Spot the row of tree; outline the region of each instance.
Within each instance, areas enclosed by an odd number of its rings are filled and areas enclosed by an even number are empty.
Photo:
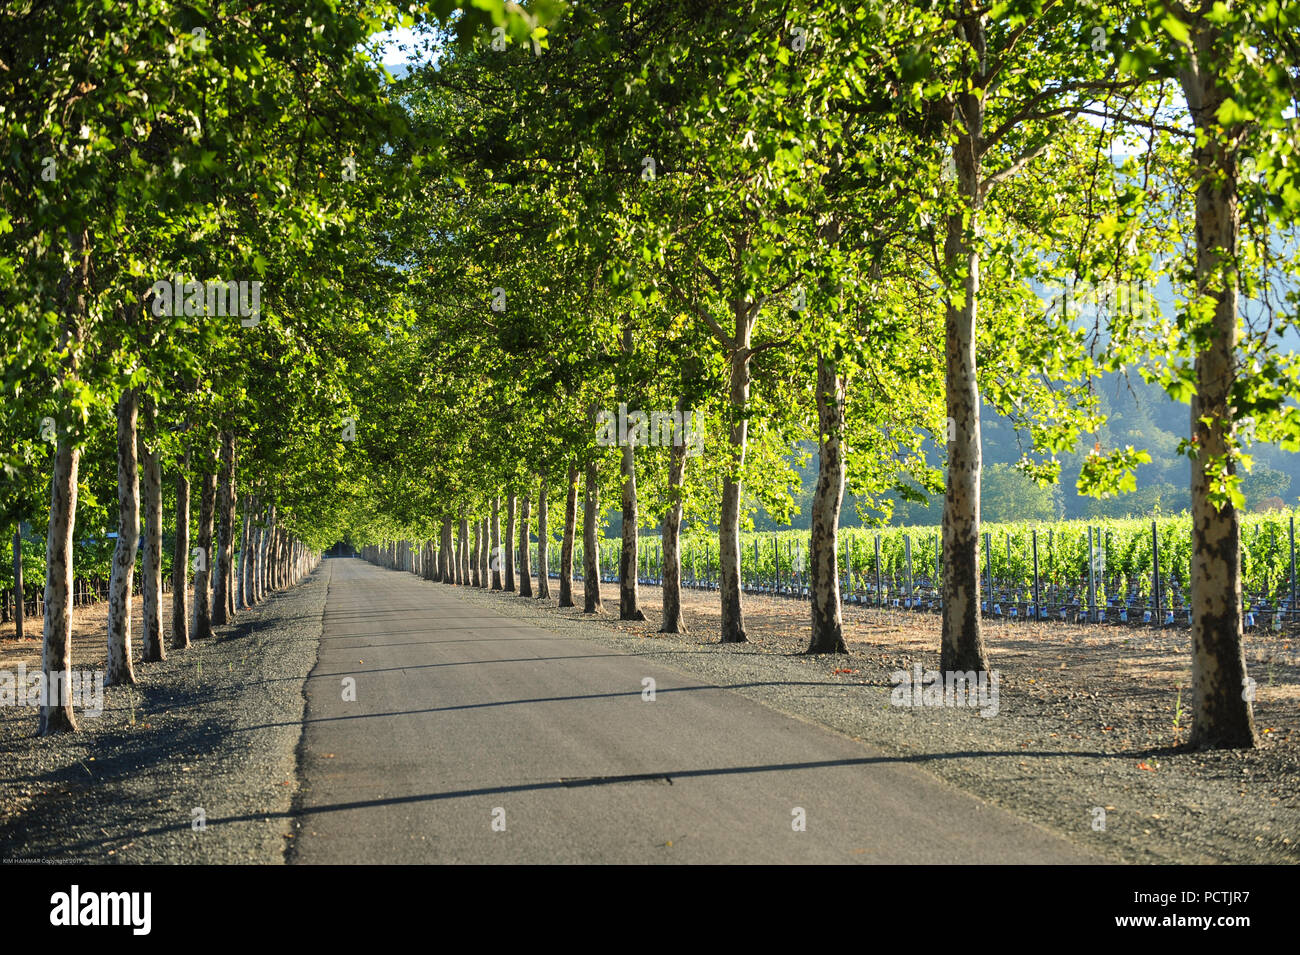
[[[815,437],[819,472],[811,507],[812,652],[844,652],[836,541],[846,485],[864,510],[944,490],[942,670],[988,669],[980,617],[981,400],[1022,424],[1029,443],[1022,468],[1053,481],[1063,450],[1090,443],[1078,487],[1096,495],[1132,489],[1143,451],[1103,445],[1093,382],[1104,370],[1136,371],[1193,406],[1183,450],[1192,457],[1194,745],[1252,746],[1257,740],[1243,682],[1238,483],[1255,439],[1300,446],[1296,364],[1278,336],[1292,325],[1290,234],[1297,218],[1294,11],[1272,4],[1010,0],[914,3],[793,1],[598,3],[483,5],[437,24],[450,5],[416,11],[426,56],[389,84],[363,44],[369,31],[411,19],[385,4],[356,3],[291,17],[268,4],[213,20],[178,6],[144,22],[78,3],[66,22],[34,11],[0,56],[33,69],[0,71],[7,108],[0,130],[17,162],[2,173],[1,262],[16,320],[6,322],[5,471],[17,477],[10,516],[38,514],[34,491],[50,476],[50,567],[69,554],[80,451],[114,421],[118,454],[119,523],[130,527],[135,408],[161,464],[198,478],[233,439],[228,475],[314,552],[345,536],[371,548],[412,540],[422,573],[485,579],[484,556],[500,547],[503,584],[515,575],[513,541],[565,500],[563,566],[571,566],[581,494],[587,611],[599,611],[597,533],[605,500],[622,511],[620,617],[642,617],[635,572],[639,527],[658,523],[665,553],[664,629],[681,630],[678,540],[684,520],[718,527],[723,641],[745,641],[738,535],[756,506],[786,516],[792,506],[789,448]],[[154,281],[176,274],[190,281],[261,280],[261,314],[216,318],[150,307]],[[1178,309],[1162,316],[1119,296],[1040,298],[1035,288],[1150,287],[1162,277],[1174,283]],[[926,461],[928,441],[945,447],[942,469]]]
[[[581,477],[586,561],[593,562],[600,501],[615,493],[623,509],[619,616],[639,618],[636,533],[647,510],[665,540],[665,630],[680,629],[677,540],[684,512],[718,526],[723,641],[746,640],[739,572],[739,532],[755,504],[788,513],[789,473],[780,458],[798,438],[817,435],[818,481],[811,506],[812,652],[844,651],[835,545],[846,482],[867,507],[944,488],[942,669],[988,669],[980,617],[981,400],[1021,423],[1031,444],[1021,466],[1043,480],[1057,476],[1057,453],[1089,443],[1078,486],[1099,496],[1133,489],[1143,450],[1104,446],[1093,382],[1105,371],[1137,372],[1193,406],[1182,450],[1192,458],[1194,745],[1254,745],[1256,738],[1245,683],[1240,584],[1240,477],[1256,439],[1297,448],[1296,361],[1279,343],[1293,321],[1296,116],[1295,13],[1275,6],[1009,2],[916,4],[762,3],[706,6],[669,0],[640,5],[582,4],[551,25],[542,43],[434,41],[437,61],[411,70],[397,87],[414,127],[439,130],[448,163],[425,167],[418,204],[392,210],[402,266],[423,280],[381,386],[369,395],[365,449],[384,472],[356,530],[359,539],[434,541],[415,554],[433,569],[458,526],[471,580],[502,499],[566,495],[566,540],[572,540]],[[703,458],[669,441],[600,442],[602,414],[622,406],[668,415],[699,411],[708,425]],[[1177,308],[1164,314],[1132,295],[1078,290],[1153,288],[1162,278],[1173,285]],[[928,437],[946,447],[943,474],[927,466],[921,448]],[[1048,302],[1033,291],[1046,285],[1071,290]],[[586,610],[601,609],[590,567]],[[428,488],[423,501],[393,493],[411,486]]]
[[[146,10],[88,0],[58,5],[18,5],[0,14],[0,275],[0,352],[4,357],[4,401],[0,405],[0,501],[5,527],[27,522],[46,531],[43,668],[48,686],[57,687],[71,666],[72,598],[77,542],[117,533],[109,591],[106,679],[109,684],[135,683],[130,613],[134,567],[142,563],[144,615],[143,660],[151,661],[228,621],[235,611],[302,576],[327,533],[311,516],[326,513],[342,445],[334,423],[351,411],[349,382],[362,373],[374,345],[363,318],[386,307],[388,292],[375,278],[380,249],[371,221],[385,185],[400,193],[401,174],[379,183],[355,175],[354,154],[374,155],[386,140],[404,135],[402,111],[389,99],[369,41],[375,31],[414,23],[410,12],[386,2],[315,3],[298,10],[261,2],[209,8],[162,1]],[[163,485],[175,485],[174,597],[170,642],[164,635],[161,594]],[[39,715],[42,735],[77,728],[67,694],[53,694]],[[530,29],[521,14],[480,2],[464,29],[500,20],[521,36]],[[192,567],[196,608],[191,619],[185,594]],[[189,498],[196,483],[197,521]]]

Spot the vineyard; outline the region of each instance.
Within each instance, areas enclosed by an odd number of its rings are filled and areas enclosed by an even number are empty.
[[[81,606],[108,599],[113,555],[117,534],[95,539],[90,538],[77,542],[76,566],[71,599],[72,606]],[[45,567],[45,541],[25,537],[20,540],[25,618],[40,618],[44,609]],[[13,564],[10,560],[0,561],[0,623],[8,623],[15,618],[14,600],[15,596]],[[171,593],[174,534],[164,532],[161,560],[161,593]],[[138,562],[133,577],[133,592],[140,593],[143,588],[142,570]]]
[[[1182,516],[1155,520],[1123,519],[1094,522],[984,524],[981,572],[984,589],[983,614],[1001,619],[1189,626],[1191,531],[1189,518]],[[846,604],[941,612],[942,537],[937,527],[842,528],[838,555],[841,593]],[[1294,511],[1245,516],[1242,529],[1242,581],[1246,627],[1280,628],[1297,624]],[[800,599],[809,598],[808,533],[793,531],[742,534],[741,575],[744,592]],[[720,573],[716,532],[701,529],[682,534],[681,583],[691,589],[718,590]],[[107,598],[114,539],[81,542],[74,593],[76,606]],[[22,550],[27,616],[40,616],[43,584],[42,542],[24,539]],[[663,584],[662,544],[657,536],[639,538],[637,581],[656,586]],[[599,538],[601,580],[616,584],[621,554],[621,539]],[[0,623],[12,620],[13,572],[7,563],[0,567]],[[549,576],[560,576],[558,528],[548,548]],[[168,592],[171,578],[171,534],[164,535],[163,592]],[[575,543],[576,578],[582,580],[583,546]],[[530,543],[529,567],[537,572],[537,547]]]
[[[985,592],[982,609],[986,616],[1008,619],[1188,626],[1191,522],[1184,516],[1125,521],[985,524],[981,571]],[[838,553],[841,592],[845,603],[939,613],[941,609],[942,538],[937,527],[898,527],[877,529],[842,528]],[[1242,576],[1246,627],[1281,627],[1297,624],[1294,511],[1246,516],[1242,530]],[[742,534],[741,575],[745,592],[803,599],[809,598],[807,557],[810,544],[806,531]],[[681,580],[684,587],[717,591],[720,575],[716,533],[698,530],[682,534]],[[638,582],[660,586],[663,575],[662,548],[658,537],[640,538]],[[617,583],[621,540],[603,538],[599,546],[602,580]],[[559,576],[559,546],[547,548],[550,576]],[[582,565],[582,548],[579,542],[574,563]],[[536,568],[536,552],[530,551],[530,567]]]

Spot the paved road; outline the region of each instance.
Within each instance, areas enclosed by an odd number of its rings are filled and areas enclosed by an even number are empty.
[[[330,580],[319,659],[309,680],[302,755],[303,793],[293,861],[304,863],[524,862],[833,863],[1096,862],[1058,837],[846,737],[773,711],[730,691],[708,686],[678,671],[582,639],[566,638],[471,605],[447,587],[352,559],[324,561]],[[642,700],[645,677],[656,680],[654,702]],[[355,679],[356,700],[344,701],[346,678]],[[795,831],[796,809],[802,809],[807,829]]]

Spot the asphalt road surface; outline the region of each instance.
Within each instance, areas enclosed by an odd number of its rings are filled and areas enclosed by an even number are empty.
[[[956,789],[918,768],[827,729],[780,714],[735,693],[589,640],[565,637],[471,605],[450,588],[353,559],[325,560],[329,586],[319,658],[309,679],[301,754],[302,790],[292,861],[300,863],[1069,863],[1100,861],[1051,833]],[[654,679],[654,701],[645,699],[645,678]]]

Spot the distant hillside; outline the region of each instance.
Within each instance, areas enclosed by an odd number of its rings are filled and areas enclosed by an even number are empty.
[[[1105,447],[1131,445],[1148,450],[1153,461],[1137,469],[1137,491],[1105,501],[1078,495],[1075,489],[1082,461],[1091,440],[1073,454],[1063,455],[1060,485],[1041,489],[1014,468],[1029,440],[1025,435],[1023,446],[1009,420],[983,406],[984,476],[981,509],[985,521],[1134,516],[1178,512],[1189,508],[1189,460],[1176,454],[1179,441],[1190,432],[1190,406],[1170,400],[1160,387],[1111,373],[1101,380],[1098,395],[1109,423],[1097,437]],[[1283,451],[1273,445],[1259,445],[1253,449],[1254,467],[1243,483],[1249,509],[1261,509],[1278,499],[1292,505],[1300,488],[1300,454]],[[819,464],[814,444],[809,443],[810,461],[798,472],[800,487],[795,496],[800,512],[791,525],[799,529],[809,527],[808,513]],[[938,524],[942,516],[942,496],[933,497],[929,506],[897,501],[891,524]],[[856,499],[847,494],[843,525],[859,526]],[[775,529],[779,526],[763,511],[754,517],[758,529]],[[943,456],[933,447],[931,461],[940,465]]]

